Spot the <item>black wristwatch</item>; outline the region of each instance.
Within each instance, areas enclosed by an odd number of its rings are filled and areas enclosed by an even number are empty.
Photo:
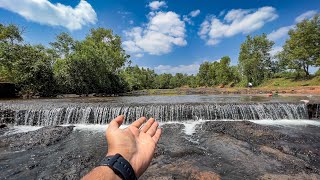
[[[125,159],[119,154],[117,154],[113,156],[106,156],[102,161],[100,165],[101,166],[107,166],[111,168],[118,176],[125,180],[137,180],[137,178],[133,169],[129,162]]]

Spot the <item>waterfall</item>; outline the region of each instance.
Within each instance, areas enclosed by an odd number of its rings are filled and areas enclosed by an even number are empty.
[[[198,119],[215,120],[250,120],[271,119],[275,120],[282,119],[308,119],[307,108],[305,104],[299,103],[236,103],[196,104],[135,104],[130,105],[126,104],[106,104],[83,103],[79,104],[62,105],[56,104],[51,105],[31,104],[25,104],[21,105],[17,104],[12,105],[0,104],[0,122],[9,122],[18,125],[45,126],[67,124],[107,124],[111,120],[121,114],[126,116],[125,123],[130,123],[138,118],[142,116],[149,117],[153,117],[160,122],[175,121],[198,120]]]

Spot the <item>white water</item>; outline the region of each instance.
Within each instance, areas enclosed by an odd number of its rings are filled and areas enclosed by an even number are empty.
[[[8,131],[3,135],[8,135],[21,133],[33,131],[37,130],[43,127],[44,126],[12,126],[14,127],[9,127],[9,131]]]
[[[250,123],[251,122],[262,125],[275,126],[288,126],[286,127],[295,126],[304,126],[309,125],[320,126],[320,121],[314,120],[289,120],[291,119],[275,120],[266,119],[264,120],[250,120]],[[180,124],[184,125],[183,132],[187,135],[191,135],[195,133],[196,126],[208,121],[232,121],[230,122],[239,121],[244,121],[242,120],[203,120],[201,119],[197,121],[186,121],[182,122],[180,121],[164,122],[160,122],[160,127],[166,124]],[[108,124],[106,125],[94,124],[74,124],[74,127],[75,126],[74,130],[87,131],[101,132],[105,132],[108,126]],[[44,126],[13,126],[15,127],[10,127],[10,131],[7,132],[6,135],[10,134],[14,134],[32,131],[38,130]],[[128,127],[128,125],[121,125],[120,128],[124,129]],[[67,125],[62,125],[65,126],[69,126]],[[73,125],[73,124],[69,124],[69,125]]]
[[[274,125],[291,126],[302,126],[309,125],[320,126],[320,121],[312,120],[294,120],[284,119],[282,120],[252,120],[250,121],[257,124],[266,125]]]
[[[93,105],[94,104],[62,105],[40,106],[36,104],[31,105],[19,104],[9,105],[3,104],[0,108],[3,111],[0,114],[0,120],[5,119],[9,119],[15,123],[15,125],[24,125],[47,126],[67,124],[107,124],[112,119],[121,114],[126,116],[125,122],[129,124],[136,119],[143,116],[148,117],[153,117],[161,122],[179,121],[184,122],[190,120],[206,119],[217,120],[225,119],[234,120],[250,120],[273,119],[281,120],[282,119],[304,119],[308,118],[307,108],[305,104],[301,103],[262,103],[240,104],[234,104],[227,104],[156,104],[118,105],[114,106],[109,104]]]

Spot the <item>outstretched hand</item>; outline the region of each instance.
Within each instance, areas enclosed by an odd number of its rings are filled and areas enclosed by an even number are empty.
[[[137,177],[139,177],[145,172],[149,165],[153,157],[156,146],[161,134],[161,129],[158,128],[159,124],[153,118],[149,119],[145,124],[147,118],[142,117],[131,124],[128,128],[124,129],[119,128],[124,120],[124,116],[119,116],[112,121],[111,121],[108,128],[106,132],[106,136],[108,144],[108,151],[107,155],[114,155],[118,153],[122,155],[127,161],[129,161],[135,172]],[[144,122],[145,125],[141,128],[140,128]]]

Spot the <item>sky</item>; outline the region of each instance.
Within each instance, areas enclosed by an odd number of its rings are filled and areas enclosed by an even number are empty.
[[[41,44],[49,46],[49,42],[53,42],[58,34],[62,32],[68,32],[77,40],[84,39],[91,28],[101,27],[110,29],[122,38],[123,47],[130,56],[132,64],[153,69],[158,73],[181,73],[194,74],[198,72],[199,65],[205,61],[217,61],[224,56],[230,56],[232,65],[237,64],[240,46],[245,40],[247,35],[256,35],[267,34],[269,39],[275,42],[272,52],[274,54],[281,50],[283,45],[288,37],[287,32],[304,19],[308,19],[320,12],[320,0],[314,0],[207,0],[176,0],[158,1],[136,0],[8,0],[0,0],[0,23],[7,24],[14,23],[25,29],[23,36],[26,42],[32,44]]]

